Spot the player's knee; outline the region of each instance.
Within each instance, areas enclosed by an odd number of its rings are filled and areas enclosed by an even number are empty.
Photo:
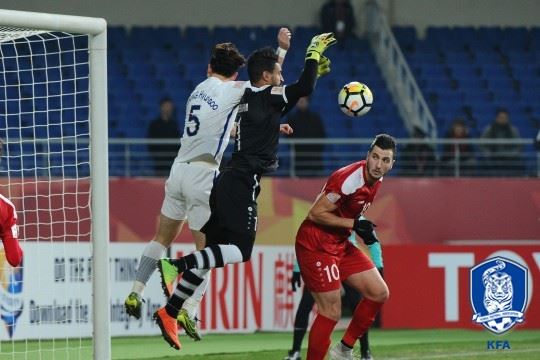
[[[251,245],[251,247],[247,247],[247,246],[245,247],[240,247],[240,249],[242,256],[242,262],[246,262],[250,260],[253,248]]]
[[[240,236],[242,237],[239,242],[238,240],[236,246],[239,248],[242,255],[242,262],[245,262],[250,260],[252,253],[254,242],[254,234],[247,234]]]
[[[337,307],[328,307],[323,310],[319,309],[319,313],[330,319],[337,321],[341,318],[341,309]]]
[[[387,286],[385,286],[383,290],[379,293],[379,302],[386,302],[389,298],[390,295],[389,290]]]
[[[384,283],[376,289],[376,290],[372,292],[370,298],[374,301],[383,303],[387,301],[389,297],[389,290],[386,284]]]
[[[338,300],[337,302],[330,302],[326,303],[318,304],[318,312],[324,316],[333,320],[334,320],[338,321],[341,317],[341,304]]]

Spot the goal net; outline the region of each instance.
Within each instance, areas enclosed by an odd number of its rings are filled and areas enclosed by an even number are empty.
[[[98,19],[0,10],[0,137],[3,143],[3,155],[0,164],[0,193],[11,201],[17,210],[20,242],[24,253],[23,266],[13,269],[8,263],[0,246],[0,359],[63,359],[111,358],[108,324],[109,305],[108,284],[107,122],[106,109],[106,58],[105,21]]]

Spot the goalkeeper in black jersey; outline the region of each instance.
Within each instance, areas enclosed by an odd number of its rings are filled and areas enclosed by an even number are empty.
[[[201,271],[195,272],[190,269],[206,270],[223,267],[227,264],[244,262],[250,259],[254,243],[257,226],[257,198],[260,191],[260,180],[262,175],[276,169],[278,165],[277,152],[280,133],[290,134],[293,130],[288,124],[281,124],[281,117],[291,109],[300,98],[311,94],[314,89],[317,77],[329,72],[329,60],[321,54],[336,41],[332,32],[314,36],[307,50],[304,68],[297,82],[284,86],[278,56],[272,48],[260,49],[251,54],[247,63],[247,70],[251,86],[246,89],[239,106],[235,146],[231,160],[216,179],[210,195],[211,216],[201,230],[206,236],[206,248],[178,259],[161,259],[158,264],[163,287],[183,272],[182,278],[166,306],[155,313],[154,317],[159,326],[166,341],[173,346],[178,342],[174,326],[167,326],[174,322],[184,302],[202,282]]]

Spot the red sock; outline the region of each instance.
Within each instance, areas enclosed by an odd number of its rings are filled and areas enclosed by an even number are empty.
[[[309,336],[309,340],[307,356],[307,360],[323,360],[325,357],[329,347],[331,343],[331,334],[337,322],[322,315],[318,314],[312,325]]]
[[[352,348],[353,348],[355,341],[367,331],[373,322],[376,315],[382,307],[383,303],[377,302],[364,298],[357,306],[347,329],[342,339],[343,343]]]

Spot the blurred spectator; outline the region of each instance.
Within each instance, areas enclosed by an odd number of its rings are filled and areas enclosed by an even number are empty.
[[[289,136],[296,139],[309,138],[325,138],[326,134],[321,117],[316,113],[309,109],[309,99],[306,97],[301,97],[297,103],[297,109],[288,118],[289,125],[293,128],[293,133]],[[324,148],[324,144],[300,144],[291,146],[294,151],[295,176],[323,176],[322,172],[324,168],[322,155]]]
[[[433,147],[426,140],[426,135],[422,129],[415,127],[412,138],[416,143],[409,144],[404,147],[402,151],[400,161],[402,170],[400,175],[407,176],[434,176],[437,169],[435,153]]]
[[[334,32],[338,42],[351,36],[354,28],[356,24],[356,20],[354,14],[354,10],[349,0],[329,0],[321,7],[320,16],[321,24],[323,32]]]
[[[456,175],[456,167],[459,167],[459,172],[460,176],[469,176],[473,175],[476,162],[471,144],[445,144],[443,148],[442,165],[442,174],[450,176]],[[468,130],[463,119],[457,117],[453,122],[446,136],[446,139],[454,139],[458,140],[463,139],[469,139]]]
[[[175,106],[173,102],[170,98],[166,97],[160,100],[160,113],[158,117],[150,123],[148,130],[148,139],[173,139],[179,142],[180,134],[175,114]],[[154,168],[154,174],[157,176],[164,176],[168,175],[172,163],[177,154],[179,148],[179,144],[149,144],[148,149],[153,160]]]
[[[524,171],[521,145],[517,144],[487,144],[483,146],[487,162],[486,165],[488,169],[488,175],[497,176],[511,176],[522,175]],[[507,110],[503,108],[498,108],[494,122],[485,128],[481,137],[484,139],[521,139],[518,130],[511,124],[509,114]]]

